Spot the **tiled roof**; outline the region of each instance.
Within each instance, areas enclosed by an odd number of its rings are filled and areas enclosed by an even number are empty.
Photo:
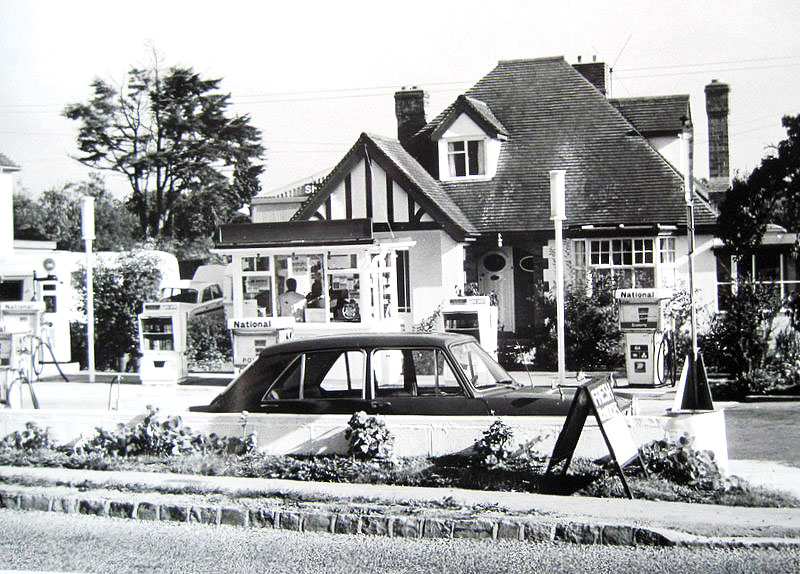
[[[650,134],[676,134],[681,132],[683,125],[683,118],[691,119],[689,100],[689,95],[673,95],[667,96],[610,99],[609,101],[640,133],[646,136]]]
[[[3,168],[11,170],[17,170],[20,168],[4,155],[0,152],[0,168]]]
[[[543,59],[504,61],[466,92],[466,96],[482,101],[507,130],[509,138],[503,143],[496,176],[488,181],[444,182],[440,184],[454,201],[482,233],[551,230],[549,190],[549,170],[566,169],[566,192],[567,226],[599,225],[683,224],[686,218],[681,177],[644,139],[633,131],[631,125],[599,91],[561,57]],[[454,103],[415,135],[415,141],[428,139],[452,109]],[[696,219],[697,225],[714,224],[713,214],[705,204],[698,204]]]
[[[322,204],[335,186],[339,184],[346,174],[361,157],[369,156],[370,160],[376,160],[395,177],[399,185],[405,188],[426,211],[445,226],[448,231],[460,238],[477,234],[477,229],[448,194],[444,190],[439,182],[435,179],[407,152],[397,140],[372,134],[362,133],[359,139],[334,169],[324,183],[306,201],[292,218],[293,221],[308,219]]]

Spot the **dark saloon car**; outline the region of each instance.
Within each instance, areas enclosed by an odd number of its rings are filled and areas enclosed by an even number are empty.
[[[287,342],[269,347],[235,379],[208,406],[192,407],[193,412],[266,412],[320,414],[364,412],[384,414],[447,415],[567,415],[574,392],[520,386],[471,336],[454,334],[369,334],[335,335]]]

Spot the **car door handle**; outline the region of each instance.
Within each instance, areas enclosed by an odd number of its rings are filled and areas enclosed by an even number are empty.
[[[374,409],[384,408],[389,407],[391,406],[391,402],[387,401],[382,401],[374,400],[370,402],[370,407]]]

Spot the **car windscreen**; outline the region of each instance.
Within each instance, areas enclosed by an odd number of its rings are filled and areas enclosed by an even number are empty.
[[[450,346],[451,352],[468,380],[476,389],[483,390],[502,385],[506,386],[515,384],[513,378],[475,341],[464,342]]]

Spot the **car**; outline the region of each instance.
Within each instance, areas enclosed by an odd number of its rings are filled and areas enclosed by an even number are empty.
[[[474,337],[464,334],[369,333],[324,336],[281,343],[268,347],[208,405],[191,407],[194,412],[240,412],[265,413],[346,414],[362,411],[370,414],[403,415],[536,415],[566,416],[574,395],[574,389],[535,388],[518,383],[483,349]]]

